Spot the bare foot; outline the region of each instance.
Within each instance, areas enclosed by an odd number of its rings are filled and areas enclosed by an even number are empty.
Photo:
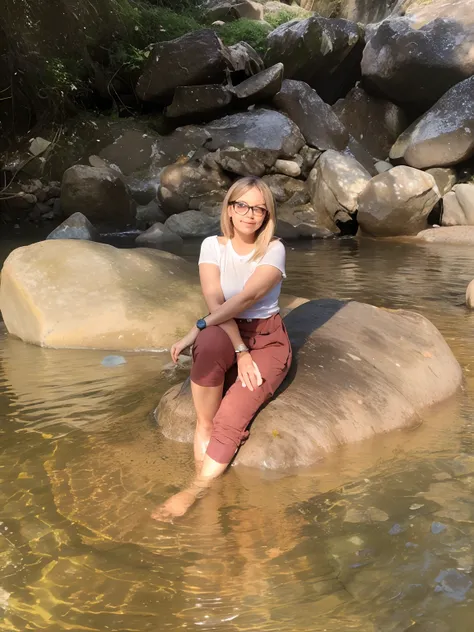
[[[160,505],[152,512],[151,517],[156,520],[164,522],[172,522],[174,518],[183,516],[193,504],[196,499],[196,494],[188,490],[184,490],[172,496],[161,505]]]

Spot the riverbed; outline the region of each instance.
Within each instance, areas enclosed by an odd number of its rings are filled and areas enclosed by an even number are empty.
[[[11,338],[2,330],[0,342],[0,631],[23,632],[27,630],[117,632],[199,629],[229,632],[261,630],[265,632],[470,632],[474,611],[471,569],[474,564],[474,316],[464,306],[465,289],[474,276],[474,253],[470,247],[350,239],[288,244],[285,292],[304,297],[352,299],[394,309],[409,309],[422,313],[440,329],[462,366],[465,378],[463,389],[455,398],[430,412],[419,427],[344,447],[310,470],[283,473],[232,468],[187,515],[171,524],[158,524],[149,517],[153,508],[188,481],[193,472],[192,447],[162,438],[151,415],[163,392],[182,378],[165,353],[125,353],[126,365],[103,366],[106,351],[44,350]],[[185,258],[197,261],[198,244],[186,244]],[[23,240],[19,237],[5,242],[0,259]]]

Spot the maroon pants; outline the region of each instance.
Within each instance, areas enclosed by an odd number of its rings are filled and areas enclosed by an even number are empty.
[[[193,347],[193,362],[190,379],[199,386],[217,386],[224,383],[224,397],[214,418],[211,438],[207,450],[207,455],[220,464],[229,463],[243,440],[248,436],[247,427],[263,403],[269,399],[281,383],[289,370],[292,358],[291,347],[285,327],[279,313],[267,319],[236,319],[243,340],[249,349],[253,360],[258,366],[263,382],[261,386],[252,391],[245,387],[237,379],[236,355],[230,337],[218,326],[210,326],[199,333]]]

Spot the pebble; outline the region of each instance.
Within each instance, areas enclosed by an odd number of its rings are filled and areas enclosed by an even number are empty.
[[[434,534],[439,534],[446,530],[447,526],[439,522],[433,522],[431,526],[431,532]]]
[[[397,535],[403,532],[403,530],[404,530],[400,524],[396,523],[390,528],[389,533],[391,535]]]
[[[435,592],[442,592],[447,596],[456,601],[463,601],[467,593],[472,586],[472,581],[464,574],[454,569],[448,569],[440,572],[434,581],[438,584],[435,588]]]
[[[121,365],[126,363],[126,359],[122,356],[116,355],[111,355],[104,357],[104,358],[101,363],[103,366],[108,367],[113,367]]]

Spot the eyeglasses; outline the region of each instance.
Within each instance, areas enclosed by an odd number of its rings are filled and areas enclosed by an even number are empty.
[[[267,212],[266,208],[259,206],[251,206],[246,203],[242,201],[235,201],[228,203],[233,206],[236,213],[243,216],[247,214],[248,212],[252,210],[255,217],[257,218],[261,218],[265,216]]]

